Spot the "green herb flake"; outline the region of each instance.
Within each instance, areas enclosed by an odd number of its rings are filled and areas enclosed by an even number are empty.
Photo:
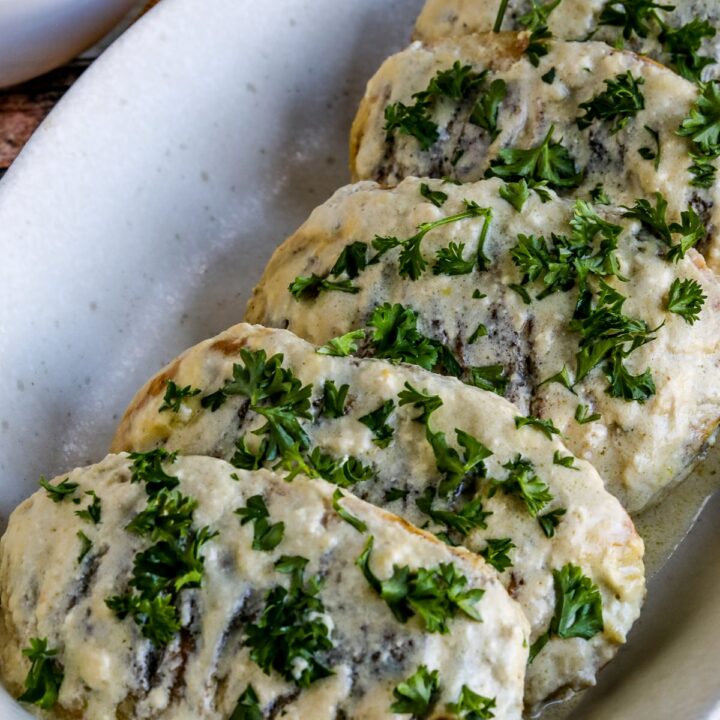
[[[78,564],[81,563],[92,547],[92,542],[82,530],[78,530],[76,534],[81,543],[81,549],[77,559]]]
[[[347,396],[349,389],[349,385],[345,384],[338,388],[333,380],[328,380],[324,383],[323,392],[323,405],[322,414],[327,417],[335,419],[344,416],[346,409]]]
[[[498,118],[500,106],[507,94],[507,86],[504,80],[500,79],[495,79],[477,101],[469,117],[469,122],[482,128],[489,134],[491,141],[494,141],[501,131],[498,125]]]
[[[352,284],[352,280],[331,281],[324,277],[319,276],[314,273],[310,276],[299,276],[295,278],[288,288],[289,291],[297,301],[308,300],[314,300],[324,292],[336,291],[351,294],[357,294],[360,289]]]
[[[589,405],[578,404],[576,408],[574,416],[576,421],[580,424],[587,424],[601,419],[601,413],[595,413],[588,415],[590,409]]]
[[[507,568],[512,567],[513,564],[508,555],[511,550],[517,548],[509,538],[502,538],[500,539],[488,539],[486,547],[480,552],[481,556],[493,567],[499,572],[504,572]]]
[[[84,520],[93,524],[97,524],[101,521],[102,505],[102,501],[96,494],[94,491],[88,491],[84,494],[92,498],[92,499],[89,505],[83,510],[75,511],[75,515]]]
[[[144,483],[147,495],[151,497],[163,489],[171,490],[179,484],[178,478],[166,473],[163,468],[163,463],[171,464],[175,462],[178,452],[171,453],[161,448],[146,452],[130,452],[128,458],[132,461],[131,468],[131,482],[137,482]]]
[[[374,437],[373,441],[379,448],[386,448],[392,440],[394,433],[392,426],[388,425],[387,421],[395,408],[395,402],[392,400],[388,400],[383,403],[375,410],[363,416],[358,418],[358,421],[367,427],[372,433]]]
[[[438,395],[430,395],[413,387],[408,380],[404,386],[405,389],[399,393],[398,398],[400,407],[410,404],[415,408],[421,410],[421,414],[413,419],[421,424],[427,424],[432,413],[444,404],[442,400]]]
[[[360,242],[354,242],[344,248],[330,271],[331,276],[338,277],[344,273],[350,279],[354,279],[366,268],[368,247],[366,243]]]
[[[56,485],[51,484],[42,474],[39,481],[39,485],[46,490],[48,496],[53,502],[58,503],[62,501],[66,498],[72,496],[78,488],[78,484],[70,481],[66,478]]]
[[[339,357],[347,357],[357,352],[358,347],[357,343],[365,339],[366,334],[364,330],[360,329],[350,332],[338,337],[332,339],[316,351],[318,354]]]
[[[251,549],[269,552],[276,548],[283,539],[285,527],[284,522],[270,523],[268,509],[261,495],[256,495],[248,498],[246,507],[236,509],[234,513],[241,517],[241,526],[253,521],[254,525],[254,536]]]
[[[611,205],[611,201],[604,188],[604,186],[599,182],[590,192],[590,196],[592,200],[595,204],[602,205]]]
[[[446,531],[454,531],[464,538],[476,529],[487,529],[486,518],[493,513],[485,510],[480,498],[475,498],[466,504],[458,511],[440,509],[433,507],[435,493],[432,488],[427,488],[424,494],[415,501],[418,509],[437,523],[445,526]]]
[[[499,190],[500,197],[510,203],[517,212],[521,212],[527,200],[529,199],[530,193],[527,181],[523,178],[516,182],[506,182]]]
[[[480,323],[475,330],[468,339],[468,344],[473,344],[483,337],[486,337],[488,334],[488,329],[484,324]]]
[[[542,81],[547,84],[553,84],[556,76],[556,69],[557,68],[553,67],[541,76]]]
[[[585,115],[577,118],[577,124],[580,131],[588,128],[595,120],[611,122],[610,135],[615,134],[624,128],[630,119],[645,107],[644,97],[640,89],[645,81],[643,77],[634,77],[629,70],[624,74],[619,74],[613,79],[608,79],[604,81],[607,87],[605,91],[594,97],[589,101],[580,104],[579,108],[585,111]]]
[[[339,504],[339,501],[342,500],[345,496],[340,488],[337,488],[333,494],[332,507],[342,519],[356,529],[359,533],[365,533],[367,530],[367,524],[352,514]]]
[[[537,519],[543,532],[547,538],[552,538],[555,534],[555,530],[558,526],[562,518],[566,513],[566,508],[558,508],[537,517]]]
[[[487,297],[487,295],[481,292],[481,291],[477,289],[475,290],[474,290],[472,295],[472,299],[482,299]]]
[[[667,311],[680,315],[688,323],[692,325],[697,321],[705,301],[707,299],[703,292],[702,286],[697,281],[690,279],[681,280],[677,277],[671,285],[668,295],[667,306]]]
[[[494,484],[501,487],[506,494],[517,494],[524,503],[529,514],[534,518],[552,501],[553,497],[547,484],[535,474],[532,462],[518,455],[515,459],[502,466],[509,471],[506,479],[502,481],[495,480]]]
[[[167,380],[166,385],[166,391],[163,400],[163,404],[159,407],[159,412],[170,411],[174,413],[179,413],[184,400],[202,393],[200,389],[194,388],[190,385],[183,387],[178,386],[173,380]]]
[[[553,435],[561,435],[560,430],[556,427],[551,419],[544,420],[531,416],[515,416],[515,427],[519,429],[526,426],[532,427],[541,432],[551,441]]]
[[[432,448],[435,457],[437,469],[443,476],[437,490],[439,497],[446,497],[456,492],[466,480],[476,477],[485,477],[486,468],[483,461],[492,455],[491,451],[477,439],[465,432],[456,428],[455,432],[458,444],[462,449],[462,457],[456,449],[448,445],[444,433],[439,431],[434,433],[428,424],[426,430],[426,437]]]
[[[655,170],[658,170],[661,159],[661,145],[659,133],[655,130],[647,125],[643,127],[651,136],[655,144],[655,150],[649,147],[641,147],[638,151],[642,158],[646,160],[654,160],[654,166]]]
[[[416,717],[423,717],[431,710],[437,699],[440,686],[438,670],[429,671],[426,665],[421,665],[416,672],[403,682],[399,683],[393,690],[394,701],[390,707],[390,712],[404,714],[409,713]]]
[[[236,707],[228,720],[263,720],[264,716],[257,694],[251,684],[248,685],[239,698]]]
[[[30,660],[31,666],[25,679],[25,691],[17,700],[34,705],[44,710],[51,710],[57,702],[60,688],[64,678],[64,671],[57,659],[58,649],[48,649],[48,638],[29,638],[29,647],[22,649],[22,654]]]
[[[497,394],[501,396],[505,395],[509,381],[504,367],[499,364],[494,364],[485,366],[470,366],[469,373],[468,384]]]
[[[559,450],[555,450],[553,458],[553,463],[560,466],[576,470],[580,470],[574,464],[575,458],[573,455],[563,456]]]
[[[496,717],[493,711],[496,707],[496,700],[478,694],[471,690],[467,685],[463,685],[459,699],[456,703],[449,703],[447,706],[448,711],[455,713],[460,720],[491,720]]]
[[[599,18],[599,24],[623,27],[622,37],[628,41],[634,33],[641,38],[646,38],[652,30],[651,26],[657,24],[660,28],[664,25],[657,11],[671,11],[676,8],[672,5],[659,4],[651,0],[607,0]]]
[[[420,195],[426,199],[440,209],[447,200],[449,196],[444,192],[436,190],[432,190],[427,183],[421,183],[420,188]]]
[[[405,489],[393,488],[385,492],[384,497],[384,502],[392,502],[398,500],[405,500],[409,494],[409,490]]]

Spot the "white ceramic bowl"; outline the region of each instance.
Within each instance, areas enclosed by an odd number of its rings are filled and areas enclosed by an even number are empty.
[[[106,34],[137,4],[137,0],[0,0],[0,87],[12,85],[39,75],[63,64],[84,50]]]
[[[272,249],[339,185],[347,182],[347,140],[350,123],[367,80],[385,56],[405,45],[422,0],[271,0],[165,0],[108,49],[62,100],[0,183],[0,379],[0,531],[13,507],[37,488],[39,474],[53,475],[103,457],[119,415],[140,384],[181,350],[241,320],[248,295]],[[573,720],[717,720],[719,715],[720,615],[720,497],[714,497],[691,535],[650,583],[647,606],[624,648],[574,712]],[[0,719],[19,720],[28,716],[0,690]],[[720,467],[719,446],[705,464],[706,473]]]

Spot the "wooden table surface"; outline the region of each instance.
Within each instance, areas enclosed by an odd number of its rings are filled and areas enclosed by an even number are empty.
[[[9,167],[36,128],[65,93],[109,43],[117,33],[116,32],[77,59],[58,69],[40,77],[20,85],[0,91],[0,179]],[[141,15],[160,0],[146,1],[145,7],[140,3],[135,15]],[[125,26],[132,23],[132,18],[125,22]]]

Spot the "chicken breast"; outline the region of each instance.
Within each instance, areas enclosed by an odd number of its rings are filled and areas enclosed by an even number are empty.
[[[561,0],[547,16],[547,29],[558,39],[579,41],[590,39],[605,42],[615,47],[625,47],[663,63],[689,79],[717,77],[720,54],[720,37],[715,31],[720,21],[720,8],[715,0],[674,0],[670,2],[645,3],[646,7],[636,14],[627,12],[622,3],[605,0]],[[427,0],[416,24],[415,38],[426,41],[445,37],[492,31],[496,23],[502,0]],[[543,14],[532,16],[532,3],[528,0],[509,0],[501,26],[502,30],[523,30],[540,21]],[[552,2],[542,2],[541,7],[552,6]]]
[[[678,132],[698,101],[698,88],[666,68],[630,52],[616,50],[601,42],[551,42],[535,67],[528,55],[529,34],[490,33],[438,41],[430,44],[415,43],[386,61],[369,83],[353,125],[351,141],[351,167],[354,180],[372,180],[392,186],[407,176],[449,177],[464,182],[477,181],[490,174],[586,198],[600,187],[613,204],[631,206],[639,198],[652,199],[659,190],[668,201],[668,219],[679,220],[682,212],[692,206],[710,231],[709,242],[701,248],[710,265],[720,265],[720,249],[714,239],[720,216],[713,149],[696,134],[707,132],[692,121],[681,136]],[[704,91],[711,106],[717,89],[712,85]],[[709,152],[708,159],[694,159]]]
[[[460,186],[410,178],[391,191],[368,182],[342,188],[275,252],[248,306],[248,321],[286,328],[318,345],[353,329],[367,327],[382,340],[367,343],[365,353],[393,356],[383,343],[384,303],[398,304],[412,311],[414,319],[403,316],[420,334],[449,347],[465,380],[503,392],[525,413],[555,421],[572,453],[596,465],[608,488],[634,514],[653,502],[688,473],[700,456],[720,417],[720,294],[716,277],[692,249],[679,259],[680,234],[670,234],[666,242],[656,238],[646,225],[615,210],[550,197],[547,203],[531,191],[520,213],[499,194],[508,190],[498,179]],[[346,271],[330,274],[339,256],[351,245],[358,256],[363,248],[352,243],[365,243],[367,264],[350,280]],[[311,275],[353,285],[355,294],[328,289],[301,293],[295,279]],[[439,208],[425,197],[432,192],[448,198]],[[418,227],[430,228],[417,243]],[[436,356],[437,370],[449,370]],[[383,247],[391,247],[372,263]]]
[[[139,391],[123,418],[113,445],[116,450],[148,450],[156,448],[222,457],[241,467],[271,466],[290,477],[299,470],[323,477],[445,539],[481,554],[502,573],[501,579],[530,620],[533,661],[528,668],[525,701],[531,707],[566,688],[579,688],[594,682],[595,672],[615,654],[639,612],[644,595],[643,544],[619,503],[604,490],[602,480],[590,465],[572,457],[556,436],[541,427],[524,426],[516,407],[498,396],[412,366],[326,355],[288,332],[241,324],[187,351]],[[187,391],[174,412],[165,408],[179,387]],[[556,625],[560,616],[583,621],[570,628]]]
[[[388,513],[349,495],[338,501],[329,482],[298,477],[291,483],[268,471],[247,472],[208,457],[173,458],[154,453],[143,456],[112,455],[96,465],[71,471],[66,482],[78,485],[72,494],[37,492],[14,512],[0,546],[0,571],[4,630],[2,674],[12,691],[19,695],[30,664],[20,649],[39,641],[58,654],[45,657],[42,676],[60,690],[51,718],[184,718],[273,717],[312,719],[411,717],[409,708],[428,709],[427,718],[466,717],[456,706],[473,693],[499,718],[520,719],[527,653],[528,622],[490,568],[472,552],[448,546]],[[384,583],[392,576],[396,595],[386,603],[365,575]],[[95,493],[97,522],[76,516],[88,493]],[[157,599],[177,625],[161,639],[161,619]]]

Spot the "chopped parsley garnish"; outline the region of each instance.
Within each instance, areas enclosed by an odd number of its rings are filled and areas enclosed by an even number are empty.
[[[238,508],[235,512],[241,519],[241,526],[250,522],[254,522],[254,536],[251,549],[263,551],[272,551],[283,539],[285,526],[284,522],[270,523],[268,509],[261,494],[248,498],[246,507]]]
[[[661,25],[661,19],[658,10],[669,11],[675,10],[675,6],[659,4],[651,0],[608,0],[605,5],[599,17],[599,24],[623,27],[623,38],[628,41],[634,33],[639,37],[646,38],[651,31],[651,24]]]
[[[393,488],[385,492],[384,497],[384,502],[392,502],[398,500],[404,500],[409,494],[409,490],[405,489]]]
[[[510,203],[517,212],[521,212],[525,203],[529,198],[530,193],[527,181],[523,178],[516,182],[506,182],[499,190],[500,197]]]
[[[450,242],[447,247],[439,249],[436,254],[436,261],[433,267],[433,273],[437,275],[442,274],[454,276],[472,273],[476,261],[474,256],[464,260],[463,255],[465,247],[465,243],[459,243]]]
[[[547,84],[553,84],[556,76],[556,68],[552,67],[548,72],[544,73],[541,77],[542,81]]]
[[[518,19],[519,24],[531,32],[525,52],[530,62],[534,67],[538,67],[540,59],[549,53],[547,42],[552,36],[548,28],[548,19],[551,12],[559,5],[561,0],[551,0],[543,5],[537,0],[532,0],[531,10]]]
[[[564,364],[563,368],[557,373],[549,377],[538,384],[536,389],[546,384],[557,383],[574,393],[573,387],[573,383],[568,370]]]
[[[333,276],[337,277],[345,273],[349,279],[354,279],[366,268],[368,247],[366,243],[356,241],[345,247],[340,254],[330,272]]]
[[[488,296],[480,291],[480,290],[477,289],[473,291],[472,298],[475,299],[482,299]]]
[[[551,419],[544,420],[531,416],[517,416],[514,418],[516,428],[521,428],[527,426],[533,427],[541,432],[551,441],[553,434],[561,435],[560,430],[556,427]]]
[[[64,678],[64,670],[56,658],[58,649],[49,649],[47,638],[29,638],[29,647],[22,650],[22,654],[30,660],[31,666],[25,679],[25,692],[17,699],[21,702],[33,704],[45,710],[51,710],[57,702],[60,688]]]
[[[472,344],[478,341],[479,339],[488,335],[488,331],[486,326],[484,324],[480,323],[475,330],[468,339],[468,344]]]
[[[88,491],[84,494],[92,498],[92,499],[89,505],[83,510],[75,511],[75,515],[84,520],[93,524],[97,524],[101,521],[102,504],[101,500],[94,491]]]
[[[316,351],[319,354],[340,357],[346,357],[356,352],[358,348],[357,343],[365,339],[365,331],[361,329],[350,332],[338,337],[332,339]]]
[[[427,183],[421,183],[420,188],[420,194],[438,208],[442,206],[448,199],[448,195],[444,192],[437,190],[432,190]]]
[[[410,570],[408,566],[401,567],[394,565],[392,577],[381,581],[370,568],[370,561],[374,540],[371,535],[362,553],[356,561],[372,589],[386,602],[398,621],[404,623],[413,616],[418,615],[428,632],[445,634],[449,632],[448,621],[454,618],[459,610],[475,621],[482,620],[476,606],[484,594],[482,589],[466,589],[467,578],[459,573],[453,563],[443,564],[430,569],[422,568]]]
[[[77,559],[77,563],[81,563],[84,558],[88,553],[92,547],[92,542],[82,530],[79,530],[76,534],[81,543],[81,549]]]
[[[690,157],[694,161],[689,170],[695,177],[691,184],[701,187],[708,188],[713,185],[716,174],[716,168],[711,162],[720,156],[720,82],[712,81],[701,85],[701,91],[687,118],[680,125],[677,134],[688,138],[691,144]]]
[[[666,219],[667,201],[660,192],[655,192],[656,204],[654,208],[647,199],[637,199],[633,208],[625,207],[624,216],[639,220],[643,227],[655,237],[665,243],[669,248],[665,256],[667,260],[675,262],[683,258],[689,249],[706,238],[707,232],[700,218],[691,207],[681,213],[681,223],[668,223]],[[677,243],[673,242],[676,235],[680,236]]]
[[[606,90],[584,103],[580,103],[579,108],[585,111],[585,115],[577,118],[577,125],[580,130],[588,128],[595,120],[611,122],[610,134],[615,134],[624,128],[630,119],[645,107],[644,97],[639,87],[645,82],[643,77],[635,78],[629,70],[624,74],[619,74],[613,79],[605,79]]]
[[[589,405],[578,404],[576,408],[574,416],[576,421],[580,424],[587,424],[601,419],[601,414],[595,413],[588,415],[589,409],[590,409]]]
[[[163,489],[171,490],[179,484],[178,478],[166,473],[163,468],[163,463],[171,464],[175,462],[178,453],[171,453],[161,448],[146,452],[135,452],[129,453],[129,458],[132,462],[131,469],[131,483],[144,482],[147,495],[151,497]]]
[[[515,283],[508,284],[508,288],[514,291],[520,297],[524,304],[528,305],[531,304],[532,300],[528,292],[522,285]]]
[[[457,449],[448,445],[444,433],[439,431],[434,433],[428,424],[426,430],[426,437],[433,450],[438,471],[443,475],[437,490],[438,496],[443,497],[453,494],[470,478],[484,477],[486,470],[484,460],[492,455],[491,451],[474,437],[459,429],[455,429],[457,441],[463,451],[462,459]]]
[[[430,395],[415,388],[406,380],[404,387],[405,389],[398,394],[399,402],[400,407],[411,403],[415,408],[421,410],[421,414],[413,419],[416,421],[426,425],[432,413],[444,404],[442,400],[438,395]]]
[[[417,312],[402,305],[386,303],[374,309],[369,325],[374,328],[370,341],[373,353],[376,357],[393,361],[399,361],[417,365],[431,371],[439,364],[444,364],[447,372],[456,376],[461,372],[460,367],[450,350],[441,343],[425,336],[417,330]]]
[[[516,547],[509,537],[499,539],[488,539],[486,547],[480,552],[481,556],[493,567],[499,572],[502,572],[513,565],[508,555],[509,552]]]
[[[365,533],[367,530],[367,524],[352,514],[339,504],[339,501],[343,499],[345,496],[340,488],[339,488],[334,491],[332,502],[332,507],[344,521],[348,523],[360,533]]]
[[[352,284],[351,280],[331,281],[325,277],[319,276],[314,273],[310,276],[299,276],[295,278],[288,288],[295,299],[299,301],[316,299],[323,292],[335,291],[352,294],[358,293],[360,289]]]
[[[555,126],[551,126],[542,143],[535,148],[525,149],[505,148],[500,151],[497,157],[491,161],[490,167],[486,172],[487,177],[496,176],[506,180],[517,181],[524,179],[530,184],[546,182],[551,188],[564,189],[577,187],[582,180],[583,174],[576,171],[575,162],[567,149],[561,143],[552,141]]]
[[[599,182],[590,192],[590,196],[593,202],[599,205],[610,205],[611,201],[605,190],[603,185]]]
[[[293,556],[283,556],[275,564],[276,570],[291,576],[289,589],[278,585],[267,593],[265,606],[257,623],[249,624],[246,629],[247,635],[245,642],[248,647],[252,648],[250,657],[267,674],[274,670],[286,680],[306,689],[315,681],[333,674],[319,657],[333,648],[329,625],[323,618],[326,609],[320,597],[321,581],[319,576],[304,580],[304,571],[308,561],[304,558]]]
[[[128,531],[149,539],[154,544],[135,555],[129,591],[124,594],[106,598],[106,605],[122,620],[127,616],[132,617],[144,637],[159,647],[166,646],[180,629],[179,594],[183,589],[201,587],[204,569],[204,559],[200,553],[201,547],[217,535],[206,527],[196,530],[192,527],[193,512],[197,504],[195,500],[172,491],[173,485],[160,487],[150,495],[146,509],[137,514],[127,527]]]
[[[245,690],[239,698],[236,706],[229,720],[263,720],[264,715],[257,695],[252,685],[248,684]]]
[[[335,419],[343,416],[346,411],[346,404],[349,385],[345,384],[338,388],[336,387],[335,382],[331,380],[327,380],[324,384],[323,391],[323,405],[322,414],[327,417]]]
[[[507,95],[507,87],[505,81],[501,79],[495,79],[484,93],[480,97],[474,107],[470,115],[469,122],[486,130],[490,137],[491,141],[497,137],[500,131],[498,124],[498,117],[500,105]]]
[[[447,531],[454,531],[464,538],[474,530],[480,528],[487,529],[486,518],[493,513],[485,510],[480,498],[476,498],[467,503],[458,511],[444,509],[433,508],[434,497],[435,493],[432,488],[427,488],[424,494],[415,500],[419,510],[430,517],[434,522],[444,525]]]
[[[346,488],[373,478],[375,474],[371,467],[363,465],[357,458],[351,456],[342,461],[322,452],[319,448],[315,448],[308,458],[310,465],[310,470],[305,472],[310,476],[318,476],[340,487]]]
[[[644,160],[654,160],[654,164],[655,170],[658,170],[661,159],[661,145],[659,132],[655,130],[647,125],[643,128],[649,133],[653,140],[655,145],[655,149],[646,146],[639,148],[639,153]]]
[[[506,480],[493,480],[494,485],[502,487],[506,494],[517,494],[525,505],[529,514],[534,518],[552,501],[553,497],[547,484],[535,474],[532,462],[518,455],[515,459],[502,466],[509,471]]]
[[[561,520],[561,517],[566,514],[566,508],[558,508],[537,517],[539,523],[546,537],[550,538],[554,537],[555,531]]]
[[[579,470],[574,464],[575,458],[573,455],[563,456],[559,450],[555,450],[553,458],[553,464],[572,469]]]
[[[403,682],[399,683],[393,690],[394,701],[390,707],[391,713],[411,714],[415,717],[423,717],[431,710],[437,699],[440,686],[438,670],[429,671],[425,665],[421,665],[416,672]]]
[[[167,380],[166,387],[166,391],[163,400],[163,404],[159,407],[159,412],[170,411],[177,414],[180,411],[183,400],[197,395],[201,393],[200,389],[194,388],[190,385],[183,387],[178,386],[173,380]]]
[[[388,105],[384,111],[386,139],[391,141],[393,131],[398,130],[402,133],[413,137],[417,139],[422,150],[427,150],[435,143],[439,136],[437,124],[429,117],[430,103],[425,100],[421,101],[417,100],[413,105],[407,105],[401,102]]]
[[[66,478],[56,485],[51,484],[42,474],[39,481],[39,485],[45,490],[52,501],[56,503],[63,501],[67,497],[72,496],[78,488],[78,484],[70,481]]]
[[[671,285],[668,296],[667,305],[667,311],[680,315],[691,325],[697,320],[706,299],[702,287],[697,281],[690,279],[681,280],[677,277]]]
[[[496,707],[496,699],[485,697],[478,694],[471,690],[468,686],[463,684],[460,696],[456,703],[449,703],[447,706],[448,711],[455,713],[460,720],[491,720],[496,717],[493,711]]]
[[[484,390],[494,392],[500,396],[504,396],[509,382],[505,369],[502,365],[495,364],[484,366],[473,366],[469,368],[469,373],[468,384],[475,386]]]
[[[386,423],[395,408],[395,404],[393,400],[388,400],[383,403],[375,410],[363,416],[358,418],[359,422],[368,427],[374,436],[373,442],[380,448],[386,448],[390,443],[394,434],[394,429]]]
[[[555,601],[555,612],[548,631],[537,639],[530,649],[530,663],[553,635],[561,639],[578,638],[589,640],[604,629],[602,610],[602,600],[598,587],[587,577],[583,575],[581,568],[567,563],[562,569],[553,571],[556,600]]]
[[[480,207],[476,202],[469,200],[464,200],[464,210],[437,220],[423,223],[419,225],[415,234],[403,240],[393,236],[376,236],[372,243],[377,253],[368,263],[372,264],[378,262],[386,253],[397,247],[401,248],[398,261],[398,270],[401,277],[410,279],[414,281],[420,278],[427,266],[427,261],[422,254],[421,245],[424,238],[428,233],[439,227],[467,219],[484,218],[484,226],[480,236],[484,240],[492,215],[491,209]],[[481,242],[477,252],[481,251]]]
[[[493,31],[496,33],[500,32],[501,30],[503,19],[506,12],[509,0],[501,0],[499,8],[494,24]]]
[[[658,39],[670,57],[670,64],[675,71],[689,81],[699,83],[701,79],[703,71],[707,66],[715,63],[716,59],[698,54],[704,38],[713,38],[716,34],[716,29],[706,20],[701,20],[697,17],[675,29],[664,24]]]

